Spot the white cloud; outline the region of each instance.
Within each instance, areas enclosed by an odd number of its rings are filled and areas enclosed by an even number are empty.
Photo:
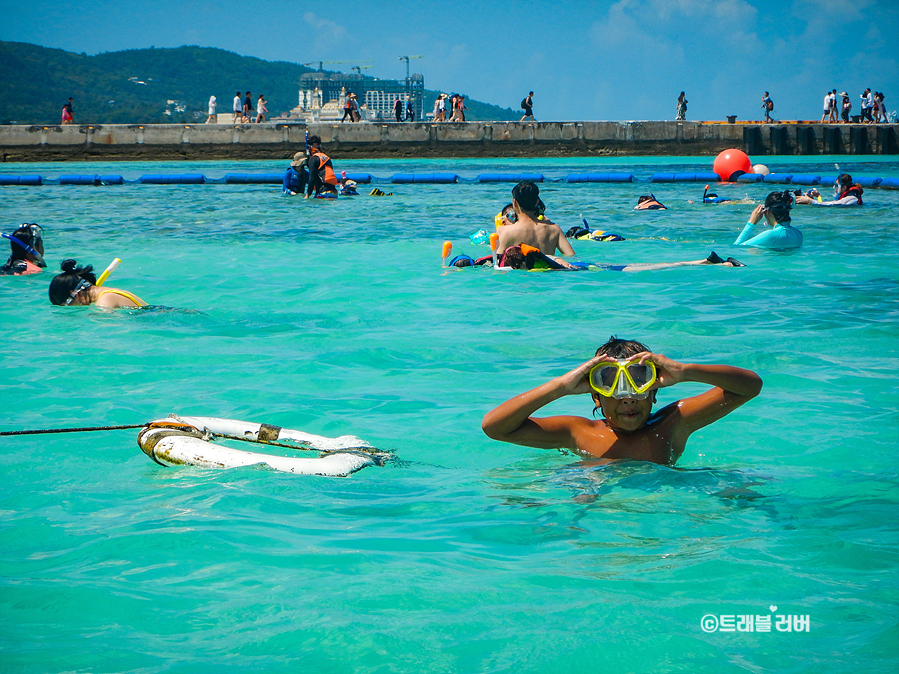
[[[349,32],[342,26],[328,19],[318,17],[313,12],[306,12],[304,15],[304,21],[316,31],[316,41],[330,41],[341,42],[350,37]]]

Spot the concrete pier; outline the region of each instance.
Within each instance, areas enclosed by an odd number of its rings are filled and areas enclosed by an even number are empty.
[[[4,162],[27,161],[229,159],[285,159],[304,147],[305,132],[320,136],[330,155],[340,158],[620,156],[661,155],[713,155],[727,148],[740,148],[753,157],[768,155],[858,155],[899,154],[899,125],[792,123],[778,124],[652,121],[589,122],[351,123],[188,124],[142,125],[0,126],[0,159]]]

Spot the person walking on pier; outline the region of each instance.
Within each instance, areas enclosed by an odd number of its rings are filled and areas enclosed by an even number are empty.
[[[829,116],[828,121],[832,123],[838,122],[837,101],[837,90],[834,88],[830,94],[830,105]]]
[[[765,91],[762,101],[762,105],[761,107],[765,112],[765,118],[764,122],[769,123],[774,121],[771,116],[774,109],[774,105],[769,95],[769,91]]]
[[[252,121],[251,116],[254,109],[252,105],[251,92],[247,91],[243,104],[242,109],[242,117],[241,121],[244,123],[249,123]]]
[[[268,111],[266,105],[267,102],[264,97],[264,94],[260,94],[260,95],[257,101],[257,110],[256,123],[264,123],[266,120],[266,115]]]
[[[849,96],[847,92],[841,92],[840,95],[842,97],[841,114],[842,120],[845,124],[850,122],[850,114],[852,109],[852,105]]]
[[[397,96],[393,105],[393,111],[397,122],[403,122],[404,107],[401,98]]]
[[[873,97],[870,88],[866,88],[860,97],[862,99],[861,108],[861,123],[873,123],[872,113],[873,105]]]
[[[525,121],[529,117],[532,122],[536,121],[534,118],[532,109],[533,107],[533,102],[532,98],[535,92],[530,91],[528,95],[521,101],[520,107],[524,110],[524,114],[521,119],[520,123]]]
[[[242,113],[242,100],[240,92],[238,91],[235,96],[233,100],[233,104],[232,108],[233,112],[233,122],[237,123],[240,121]]]
[[[685,98],[685,93],[686,92],[682,91],[678,98],[676,109],[677,114],[676,119],[678,121],[685,121],[686,114],[687,110],[687,104],[688,102]]]
[[[69,97],[67,102],[64,105],[62,109],[62,115],[61,124],[65,125],[69,125],[73,124],[73,98]]]
[[[208,116],[206,122],[206,124],[216,123],[216,113],[217,101],[216,96],[212,95],[209,100],[208,105]]]

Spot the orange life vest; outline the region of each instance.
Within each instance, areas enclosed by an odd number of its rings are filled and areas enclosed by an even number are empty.
[[[332,163],[330,158],[322,152],[318,151],[313,153],[314,156],[319,158],[319,175],[323,183],[336,186],[339,182],[334,172]]]

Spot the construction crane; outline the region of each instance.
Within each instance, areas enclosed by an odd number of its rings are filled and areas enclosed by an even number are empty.
[[[361,76],[361,70],[364,69],[369,69],[373,67],[374,66],[368,65],[364,65],[362,66],[355,66],[351,67],[351,69]]]
[[[349,61],[345,60],[341,61],[329,60],[321,60],[301,64],[307,67],[313,67],[317,62],[319,71],[323,71],[323,65],[327,63],[328,64],[332,64],[363,63],[370,63],[370,61]],[[362,67],[372,67],[370,66],[359,66]]]
[[[410,75],[410,68],[409,63],[410,59],[418,59],[423,58],[423,55],[415,55],[411,56],[400,56],[398,60],[406,60],[406,79],[408,82]]]

